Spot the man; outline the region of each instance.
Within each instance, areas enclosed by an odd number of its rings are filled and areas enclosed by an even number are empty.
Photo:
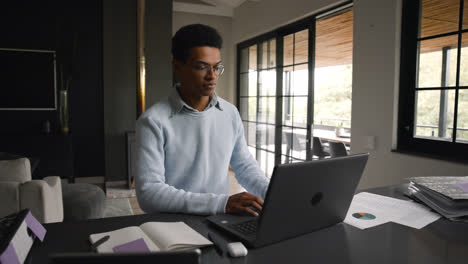
[[[261,209],[268,184],[268,180],[259,168],[257,163],[248,150],[244,137],[242,121],[235,106],[218,97],[215,92],[217,81],[224,69],[220,53],[222,40],[216,30],[208,26],[198,24],[182,27],[172,39],[173,68],[180,81],[169,96],[151,107],[138,119],[136,127],[136,165],[135,178],[137,198],[142,209],[147,212],[172,212],[202,214],[233,213],[248,213],[254,215]],[[227,175],[229,164],[232,167],[240,184],[250,192],[228,196],[229,182]]]

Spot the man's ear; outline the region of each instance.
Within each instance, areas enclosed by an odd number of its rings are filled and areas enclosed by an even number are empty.
[[[182,65],[183,64],[179,61],[175,59],[173,59],[172,62],[172,67],[174,72],[176,73],[180,72]]]

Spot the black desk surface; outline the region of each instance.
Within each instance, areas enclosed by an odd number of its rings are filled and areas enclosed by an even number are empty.
[[[332,227],[257,249],[250,249],[247,257],[234,259],[227,256],[226,250],[221,258],[212,247],[202,248],[202,263],[380,263],[422,263],[426,264],[437,263],[468,263],[468,223],[452,222],[445,219],[441,219],[419,230],[396,224],[390,223],[364,230],[359,229],[342,223]],[[138,225],[148,221],[183,221],[205,236],[210,232],[220,235],[228,242],[235,241],[230,237],[226,236],[208,223],[203,216],[199,216],[175,214],[158,214],[154,215],[145,215],[118,217],[75,222],[68,222],[45,225],[47,232],[44,242],[40,243],[36,240],[26,263],[47,263],[49,253],[68,252],[88,252],[90,248],[88,238],[89,234],[114,230],[132,225]],[[406,185],[372,189],[367,191],[403,199],[402,190]]]

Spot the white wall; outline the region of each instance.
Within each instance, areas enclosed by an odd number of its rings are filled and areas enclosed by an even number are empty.
[[[391,152],[396,123],[399,61],[399,31],[401,0],[354,0],[353,94],[352,117],[352,152],[356,153],[369,151],[371,156],[359,188],[364,188],[394,184],[406,182],[405,178],[410,176],[441,175],[468,175],[468,165],[464,164],[454,163]],[[233,21],[232,38],[234,45],[245,40],[274,29],[343,1],[323,0],[310,1],[306,0],[289,0],[286,7],[285,1],[279,0],[263,0],[258,2],[246,2],[235,10]],[[375,150],[368,150],[364,148],[364,136],[376,136]],[[233,53],[237,52],[234,47]]]
[[[232,40],[232,18],[219,16],[195,14],[182,12],[173,12],[173,36],[177,30],[186,25],[197,23],[205,24],[213,27],[218,31],[223,39],[223,46],[221,50],[221,54],[223,62],[226,67],[225,73],[219,78],[216,90],[217,95],[230,102],[235,104],[236,93],[235,76],[235,70],[236,64],[233,50],[234,48]]]

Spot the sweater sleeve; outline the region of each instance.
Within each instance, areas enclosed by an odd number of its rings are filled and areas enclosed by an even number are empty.
[[[247,191],[264,199],[265,199],[266,192],[268,187],[269,181],[262,170],[260,168],[257,162],[251,154],[248,149],[245,139],[244,134],[244,130],[242,122],[238,113],[237,112],[236,119],[236,135],[234,149],[232,154],[230,163],[235,173],[235,175],[238,181]]]
[[[186,191],[167,184],[165,179],[165,162],[177,162],[175,161],[166,161],[164,149],[165,143],[163,128],[148,116],[143,116],[137,121],[136,130],[136,161],[134,174],[135,180],[137,199],[142,210],[148,213],[157,212],[192,213],[193,214],[209,214],[224,213],[226,204],[229,196],[224,194],[202,193],[195,193]]]

